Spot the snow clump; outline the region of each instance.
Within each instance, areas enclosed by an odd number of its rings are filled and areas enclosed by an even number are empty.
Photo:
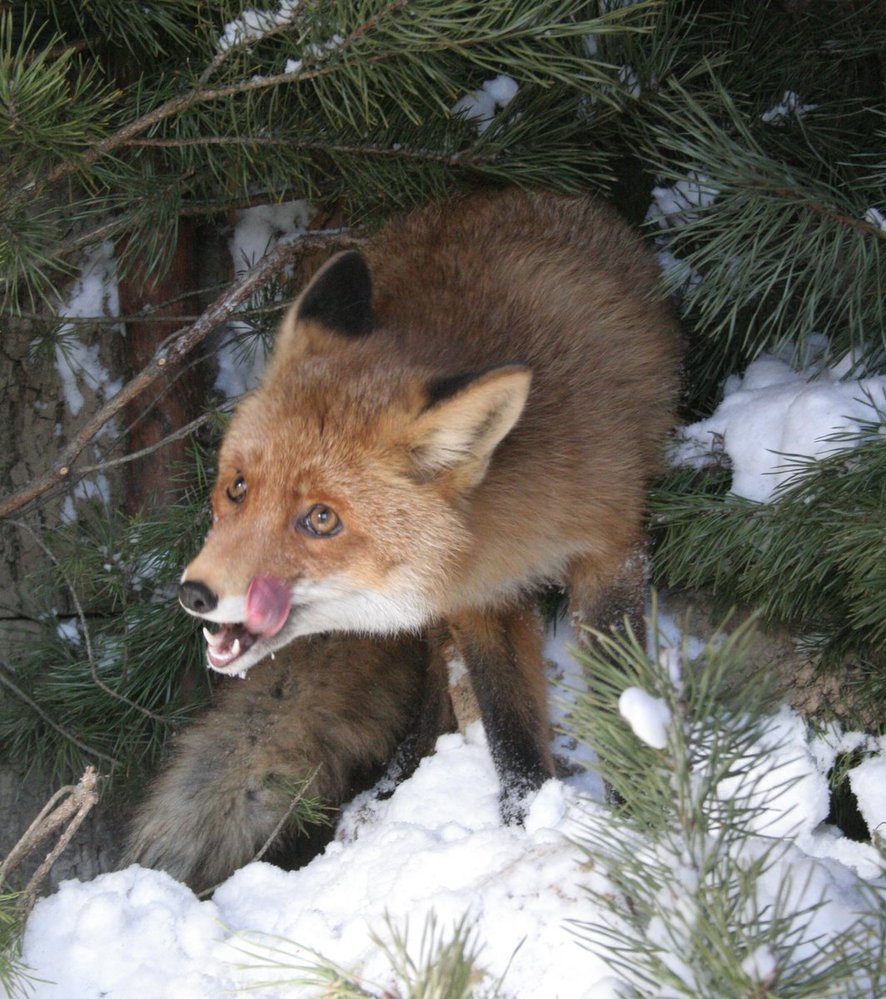
[[[859,433],[864,425],[882,423],[886,412],[886,376],[847,378],[850,360],[817,371],[796,369],[775,355],[763,354],[749,365],[743,377],[727,379],[722,402],[711,417],[684,428],[674,457],[677,464],[704,466],[720,450],[727,454],[732,464],[732,493],[762,503],[773,499],[777,489],[796,473],[795,459],[821,458],[847,448],[853,434]]]
[[[463,114],[465,118],[475,122],[478,131],[482,134],[493,120],[497,109],[503,109],[511,102],[518,92],[518,84],[508,75],[500,75],[483,83],[480,89],[472,91],[459,99],[452,108],[453,115]]]

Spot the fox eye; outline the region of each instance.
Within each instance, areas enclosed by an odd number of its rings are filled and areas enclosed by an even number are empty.
[[[340,517],[332,508],[324,504],[319,503],[314,505],[298,516],[295,523],[296,528],[305,534],[314,537],[329,537],[339,533],[343,526]]]
[[[247,490],[247,484],[244,476],[239,473],[227,488],[226,493],[228,499],[235,503],[241,503],[245,497]]]

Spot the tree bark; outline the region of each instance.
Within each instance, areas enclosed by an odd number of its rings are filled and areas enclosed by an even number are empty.
[[[187,439],[171,439],[161,447],[156,446],[195,418],[200,409],[205,390],[204,377],[199,365],[188,365],[185,359],[170,360],[166,376],[124,409],[124,420],[128,428],[127,451],[131,453],[146,450],[146,456],[126,464],[125,487],[125,509],[131,515],[146,507],[161,507],[173,497],[174,481],[170,471],[187,459]],[[136,263],[119,282],[120,309],[123,316],[148,315],[143,319],[127,320],[125,344],[127,374],[131,377],[145,368],[167,338],[186,323],[186,317],[199,311],[195,294],[198,287],[198,235],[193,220],[183,218],[179,220],[177,237],[170,266],[163,275],[152,274],[142,255],[135,254]]]

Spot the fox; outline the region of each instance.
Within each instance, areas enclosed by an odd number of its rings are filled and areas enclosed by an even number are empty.
[[[377,639],[328,633],[296,640],[252,669],[247,682],[224,681],[215,705],[177,735],[172,759],[154,780],[130,822],[119,866],[139,865],[165,871],[197,893],[207,893],[257,856],[286,869],[301,867],[322,850],[334,835],[336,813],[358,793],[379,787],[379,797],[398,780],[398,767],[409,768],[431,750],[414,724],[423,701],[438,702],[444,712],[428,730],[432,737],[453,725],[447,700],[445,668],[423,636],[407,635]],[[304,793],[321,807],[316,822],[286,821],[295,794]],[[424,694],[427,683],[442,683],[435,699]]]
[[[324,264],[290,307],[281,324],[260,385],[239,403],[221,442],[209,534],[179,581],[181,607],[204,623],[208,667],[223,674],[244,674],[265,657],[301,637],[330,631],[368,635],[437,634],[453,645],[467,668],[499,780],[502,820],[521,822],[529,795],[553,774],[537,598],[541,586],[565,585],[577,621],[602,627],[641,620],[645,589],[644,520],[649,479],[663,467],[664,442],[675,417],[681,334],[673,305],[658,292],[659,268],[641,238],[607,203],[594,197],[509,188],[476,191],[418,209],[387,222],[358,249],[338,253]]]

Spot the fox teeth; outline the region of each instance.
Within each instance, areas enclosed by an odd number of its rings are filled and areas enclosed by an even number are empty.
[[[203,630],[203,634],[207,642],[207,644],[214,648],[218,648],[223,643],[224,639],[222,632],[211,632],[208,628],[204,627]]]
[[[231,659],[237,658],[240,654],[241,650],[241,646],[240,639],[236,638],[231,646]]]

